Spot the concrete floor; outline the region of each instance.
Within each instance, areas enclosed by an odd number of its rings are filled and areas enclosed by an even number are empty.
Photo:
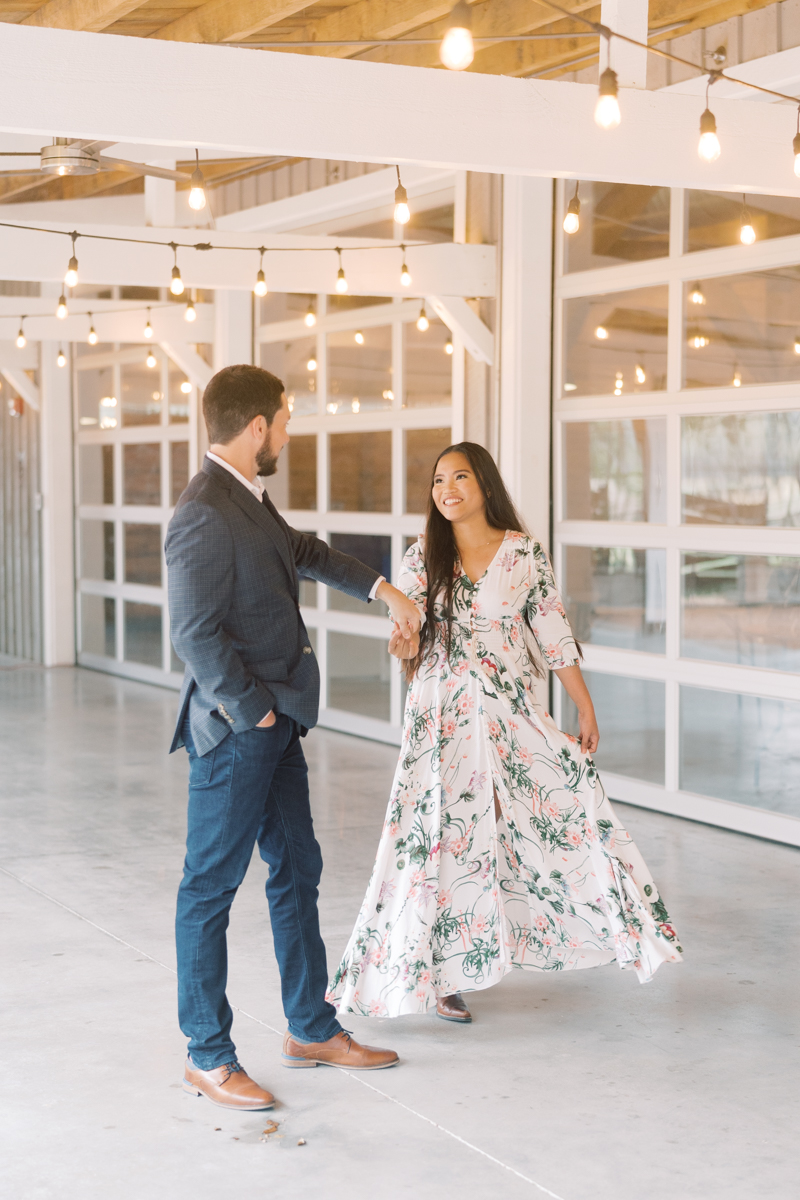
[[[0,667],[2,993],[4,997],[0,1192],[13,1200],[156,1200],[181,1193],[195,1200],[225,1200],[232,1195],[347,1200],[555,1196],[563,1200],[788,1200],[797,1195],[798,1040],[797,1019],[800,884],[799,851],[632,808],[623,812],[667,900],[687,952],[682,966],[665,965],[648,987],[613,967],[558,975],[516,975],[473,998],[474,1024],[464,1029],[428,1018],[351,1022],[356,1037],[398,1049],[401,1068],[359,1077],[325,1069],[289,1073],[279,1063],[282,1016],[263,893],[264,866],[256,859],[232,911],[230,996],[238,1011],[234,1031],[245,1068],[278,1095],[279,1136],[262,1143],[263,1114],[231,1115],[180,1090],[184,1045],[176,1025],[172,920],[183,851],[186,757],[165,755],[177,699],[174,693],[82,670],[18,667],[6,660]],[[331,963],[344,947],[369,874],[396,756],[392,748],[318,730],[307,738],[317,828],[327,862],[320,907]]]

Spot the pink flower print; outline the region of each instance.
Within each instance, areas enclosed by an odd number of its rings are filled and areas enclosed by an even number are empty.
[[[415,998],[420,1001],[424,1001],[426,998],[426,993],[424,988],[419,988],[415,993]]]
[[[526,747],[519,747],[518,752],[519,757],[525,766],[529,766],[533,765],[534,757],[531,751]]]
[[[432,845],[431,849],[429,853],[429,859],[432,860],[439,852],[441,845],[441,840]]]
[[[490,720],[488,724],[488,731],[491,737],[496,739],[500,737],[501,733],[501,728],[499,724],[496,720]]]
[[[437,903],[439,907],[447,907],[451,902],[452,897],[450,891],[444,890],[440,890],[437,894]]]
[[[509,723],[509,726],[512,730],[517,731],[518,729],[518,723],[512,720],[509,720],[508,725]]]
[[[463,715],[467,715],[474,706],[474,699],[467,694],[463,694],[458,700],[457,707],[458,712]]]
[[[378,903],[383,904],[394,895],[395,887],[395,881],[391,880],[387,880],[382,882],[379,895]]]
[[[490,629],[493,631],[499,631],[501,628],[501,622],[497,619],[493,619],[490,623]]]
[[[549,936],[545,936],[542,940],[542,944],[547,947],[551,947],[555,944],[553,938]]]
[[[507,653],[510,652],[510,646],[506,643],[504,642],[502,647],[503,651]]]
[[[509,754],[509,750],[505,743],[501,742],[498,742],[497,747],[497,752],[500,758],[504,760]]]
[[[442,723],[442,732],[443,736],[448,739],[453,737],[457,729],[457,724],[454,718],[451,717]]]
[[[549,660],[550,659],[561,661],[561,651],[559,646],[555,644],[548,644],[545,648],[545,653]]]
[[[543,806],[543,809],[547,815],[553,818],[557,819],[561,816],[561,811],[559,807],[552,799],[548,799]]]
[[[486,780],[486,773],[480,773],[477,771],[473,771],[469,781],[469,790],[480,790],[485,786]]]
[[[431,978],[431,972],[426,970],[420,974],[419,979],[419,984],[429,985]]]
[[[568,842],[573,846],[578,847],[582,845],[582,839],[580,834],[575,830],[569,830],[566,836]]]
[[[420,869],[413,873],[411,881],[413,885],[417,886],[425,881],[425,874],[424,870]]]
[[[535,924],[536,928],[540,931],[546,931],[549,927],[549,923],[546,917],[540,915],[535,918]]]
[[[370,1003],[369,1010],[369,1015],[373,1017],[380,1017],[386,1015],[386,1006],[381,1000],[374,1000]]]
[[[446,689],[452,692],[457,685],[457,681],[453,678],[449,678],[446,684]]]
[[[399,831],[401,826],[396,822],[392,822],[389,826],[389,832],[391,836],[395,836]]]
[[[489,927],[488,919],[483,914],[479,914],[472,920],[470,927],[470,933],[479,935],[485,933]]]
[[[577,738],[576,738],[572,735],[566,734],[567,740],[573,745],[577,745]]]

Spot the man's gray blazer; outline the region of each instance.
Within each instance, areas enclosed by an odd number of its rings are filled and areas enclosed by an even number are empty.
[[[318,722],[319,670],[299,609],[299,577],[316,580],[365,601],[379,576],[375,571],[310,535],[290,528],[267,498],[263,504],[229,472],[207,458],[180,498],[167,531],[166,546],[171,639],[177,653],[186,666],[172,751],[183,745],[181,732],[188,707],[191,734],[197,755],[203,756],[221,742],[231,730],[240,733],[255,727],[272,708],[294,719],[305,731]]]

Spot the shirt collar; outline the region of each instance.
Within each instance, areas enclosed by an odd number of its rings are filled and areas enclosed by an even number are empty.
[[[237,470],[230,464],[222,458],[207,450],[206,457],[225,469],[231,474],[242,484],[261,502],[264,490],[263,486],[257,482],[251,481],[247,479]]]

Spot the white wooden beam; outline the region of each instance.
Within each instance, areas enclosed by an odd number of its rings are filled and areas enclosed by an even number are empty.
[[[478,361],[491,365],[494,360],[494,335],[470,306],[464,298],[453,296],[427,295],[426,300],[451,332],[459,337],[464,348]]]
[[[177,366],[181,368],[195,386],[201,389],[206,387],[214,372],[201,356],[188,344],[172,341],[160,340],[159,345]]]
[[[521,175],[594,178],[623,182],[794,196],[800,193],[790,148],[797,120],[793,106],[717,100],[714,107],[723,151],[716,163],[706,164],[697,156],[699,98],[630,89],[621,90],[622,125],[614,131],[600,131],[593,121],[596,87],[551,80],[529,80],[336,59],[105,35],[60,30],[3,26],[4,69],[0,78],[0,129],[13,133],[81,137],[192,150],[195,146],[250,155],[286,155],[433,166]]]
[[[23,369],[5,366],[0,366],[0,373],[30,407],[38,412],[42,409],[39,389]]]
[[[85,300],[70,303],[71,315],[64,320],[57,319],[53,314],[54,303],[53,299],[37,300],[4,297],[0,306],[0,344],[3,360],[7,361],[16,354],[25,365],[28,347],[23,350],[11,349],[19,327],[19,317],[14,315],[9,299],[16,304],[16,313],[27,312],[24,329],[29,343],[48,339],[66,346],[70,342],[85,342],[90,326]],[[156,340],[162,338],[182,342],[190,335],[193,342],[213,342],[214,305],[196,304],[197,319],[190,326],[184,319],[184,306],[152,307],[150,317]],[[98,335],[99,342],[145,343],[143,332],[147,318],[144,308],[104,313],[93,307],[91,321]],[[38,313],[32,308],[35,303],[39,309]],[[40,311],[44,303],[48,309]],[[102,302],[92,301],[93,306]]]
[[[600,73],[610,65],[617,74],[619,86],[646,89],[648,52],[645,47],[648,39],[648,18],[649,0],[601,0],[601,22],[605,25],[619,33],[643,43],[641,47],[612,38],[610,46],[601,38],[600,46],[599,69]]]

